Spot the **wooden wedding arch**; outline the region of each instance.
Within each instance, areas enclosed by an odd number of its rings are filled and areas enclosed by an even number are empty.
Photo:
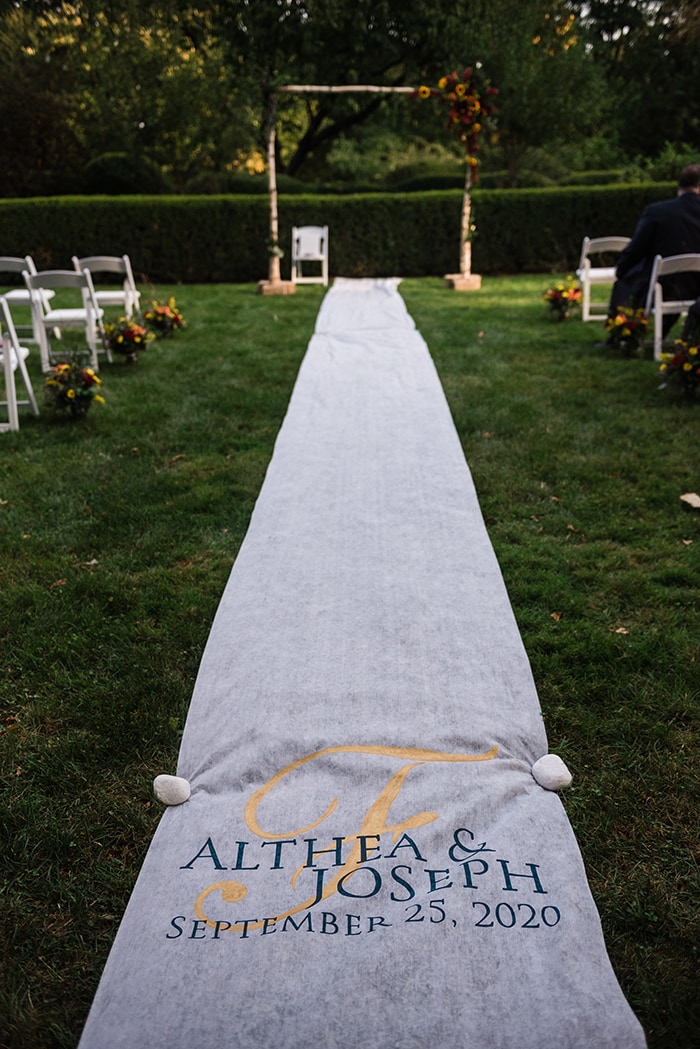
[[[268,135],[267,148],[269,202],[269,223],[270,253],[268,278],[259,282],[258,289],[261,294],[293,294],[297,287],[293,282],[281,280],[279,241],[278,201],[275,152],[276,144],[276,119],[273,111]],[[458,290],[475,290],[481,286],[481,277],[471,273],[471,241],[469,236],[471,224],[471,167],[467,163],[467,168],[461,220],[460,273],[445,276],[447,285]],[[288,84],[276,89],[277,93],[307,93],[330,94],[365,93],[390,94],[416,94],[417,88],[406,86],[346,85],[314,85]]]

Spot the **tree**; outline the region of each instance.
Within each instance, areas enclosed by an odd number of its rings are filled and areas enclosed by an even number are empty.
[[[80,189],[79,174],[85,162],[103,153],[146,154],[183,187],[192,173],[227,165],[238,152],[249,154],[252,143],[246,121],[238,121],[233,108],[232,70],[224,63],[222,50],[207,24],[207,16],[194,9],[184,18],[168,4],[149,12],[146,24],[139,16],[145,13],[137,3],[113,4],[107,13],[101,6],[63,4],[21,4],[6,10],[0,21],[0,111],[7,134],[0,145],[0,192],[9,195]]]
[[[67,190],[71,188],[73,172],[81,167],[87,157],[72,120],[73,105],[70,97],[63,88],[65,77],[60,62],[46,60],[43,53],[40,29],[31,13],[14,6],[6,7],[0,21],[0,125],[3,129],[0,141],[0,194],[7,196],[20,196]]]
[[[604,99],[602,78],[585,46],[576,18],[565,2],[529,0],[525,4],[507,5],[507,12],[502,8],[489,6],[480,27],[478,46],[487,72],[500,89],[498,104],[499,147],[508,172],[510,184],[516,186],[520,169],[527,151],[561,140],[574,140],[591,132],[596,126]]]
[[[214,17],[231,50],[228,58],[239,56],[241,71],[260,114],[261,147],[275,101],[275,89],[285,83],[416,85],[429,69],[438,76],[447,43],[468,23],[469,1],[459,0],[439,7],[400,0],[255,0],[236,0],[218,6]],[[296,175],[312,156],[325,149],[341,135],[380,111],[386,100],[381,97],[310,96],[303,99],[289,99],[279,104],[279,169]]]
[[[595,63],[605,76],[608,98],[606,121],[611,134],[618,136],[621,146],[630,155],[655,156],[666,142],[697,142],[700,131],[700,88],[695,72],[697,44],[700,39],[700,11],[693,0],[571,0],[570,7],[580,15],[582,27],[587,36]]]

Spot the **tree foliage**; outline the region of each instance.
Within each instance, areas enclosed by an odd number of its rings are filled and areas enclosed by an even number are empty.
[[[413,156],[418,148],[450,150],[441,125],[409,102],[376,95],[279,95],[275,90],[284,83],[434,85],[442,75],[479,61],[499,91],[499,138],[491,153],[516,185],[528,155],[584,141],[595,131],[604,131],[610,150],[617,146],[629,157],[658,155],[667,141],[694,144],[700,133],[700,84],[694,76],[695,50],[700,39],[700,11],[694,0],[454,0],[445,6],[407,0],[217,0],[201,7],[186,0],[166,0],[153,8],[140,0],[52,2],[48,0],[0,0],[0,117],[4,131],[0,149],[0,194],[5,196],[80,191],[84,167],[106,153],[147,158],[161,168],[165,182],[180,190],[209,173],[222,175],[263,166],[267,130],[274,114],[278,131],[279,171],[303,177],[329,177],[335,157],[353,158],[364,147],[380,152],[403,141]]]

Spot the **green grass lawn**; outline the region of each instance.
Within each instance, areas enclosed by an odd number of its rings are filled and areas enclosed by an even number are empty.
[[[20,433],[0,433],[0,724],[1,796],[0,1047],[22,1049],[75,1046],[115,932],[161,812],[150,793],[154,775],[174,771],[180,734],[208,631],[248,522],[324,291],[308,286],[289,297],[259,297],[253,285],[157,288],[160,299],[174,293],[188,323],[173,339],[154,342],[132,367],[119,361],[101,368],[105,406],[94,405],[85,421],[22,414]],[[683,493],[700,491],[700,408],[660,389],[657,367],[648,357],[629,359],[595,345],[601,324],[552,323],[541,300],[549,277],[487,278],[480,293],[452,293],[438,279],[406,280],[400,288],[438,366],[537,682],[552,750],[561,753],[576,777],[564,800],[581,848],[616,973],[654,1049],[694,1049],[699,1028],[698,733],[700,685],[700,514],[679,500]],[[40,399],[42,380],[33,354],[32,372]]]

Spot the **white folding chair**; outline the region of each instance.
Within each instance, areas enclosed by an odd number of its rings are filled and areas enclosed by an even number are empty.
[[[0,432],[19,430],[19,418],[18,407],[30,406],[34,415],[40,414],[25,362],[29,352],[25,347],[20,346],[16,331],[6,298],[0,295],[0,366],[4,378],[5,400],[0,401],[7,409],[8,423],[0,423]],[[26,392],[26,399],[18,400],[14,373],[19,369]]]
[[[591,287],[598,285],[612,285],[615,280],[615,266],[610,264],[607,256],[620,253],[630,241],[630,237],[613,236],[592,239],[584,236],[577,276],[582,286],[582,318],[583,322],[603,319],[607,316],[609,296],[605,301],[591,300]],[[592,260],[596,261],[596,266]]]
[[[92,275],[96,301],[100,307],[117,306],[122,307],[127,320],[131,320],[134,314],[140,314],[140,293],[136,288],[129,256],[92,256],[79,258],[73,255],[72,260],[77,273],[87,269]],[[105,289],[94,285],[97,274],[111,274],[118,275],[122,280],[122,287],[118,289]]]
[[[309,283],[319,283],[328,286],[328,226],[306,226],[292,228],[292,238],[291,279],[294,284]],[[320,263],[320,272],[313,275],[304,275],[303,268],[307,263]],[[316,265],[314,269],[319,270]]]
[[[110,361],[112,357],[103,345],[101,323],[104,311],[97,303],[91,276],[89,271],[50,270],[37,273],[33,275],[26,271],[23,275],[26,286],[30,293],[35,336],[39,342],[42,369],[45,373],[50,370],[53,356],[48,334],[50,330],[68,328],[83,328],[90,353],[92,367],[98,371],[98,342],[100,352],[106,352]],[[48,289],[73,290],[80,294],[81,307],[57,307],[46,310],[44,293]]]
[[[0,274],[4,273],[21,274],[25,271],[36,275],[36,267],[31,256],[22,257],[0,257]],[[31,308],[31,296],[25,285],[21,287],[16,287],[0,292],[5,297],[10,308],[21,307]],[[32,326],[17,323],[16,318],[14,322],[16,330],[21,331],[23,340],[32,343],[36,342]],[[47,289],[44,293],[45,306],[48,311],[50,307],[50,300],[56,292]]]
[[[700,254],[690,253],[663,258],[659,255],[655,256],[646,299],[645,310],[647,317],[654,316],[654,327],[653,344],[655,361],[661,359],[663,339],[663,317],[668,314],[685,315],[700,295]],[[696,289],[688,298],[666,298],[662,279],[672,274],[694,273],[698,274]]]

